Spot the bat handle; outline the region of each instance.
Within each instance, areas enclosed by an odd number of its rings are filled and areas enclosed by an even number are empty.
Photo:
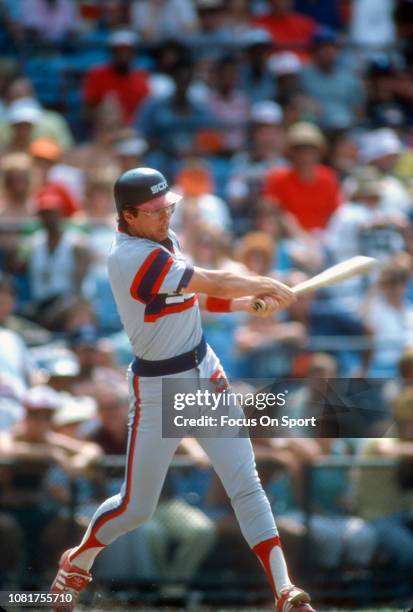
[[[254,303],[253,308],[256,312],[258,312],[262,310],[266,310],[266,304],[264,300],[260,298],[257,298]]]

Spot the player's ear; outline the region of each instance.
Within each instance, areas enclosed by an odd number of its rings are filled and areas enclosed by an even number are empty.
[[[122,211],[123,217],[126,223],[133,221],[133,219],[137,217],[138,215],[138,210],[137,210],[133,208],[129,208],[131,209],[126,209]]]

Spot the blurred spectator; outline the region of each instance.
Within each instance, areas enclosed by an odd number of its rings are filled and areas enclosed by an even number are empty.
[[[343,23],[341,12],[341,0],[318,0],[315,2],[312,0],[295,0],[294,7],[300,13],[306,15],[317,21],[317,23],[323,26],[327,26],[337,30],[342,29]]]
[[[7,112],[7,118],[10,131],[10,137],[6,145],[6,150],[10,152],[23,152],[28,153],[33,136],[35,126],[40,120],[41,112],[37,105],[30,100],[17,100],[10,105]]]
[[[171,170],[170,163],[175,168],[176,160],[189,155],[196,149],[199,136],[209,128],[215,127],[216,123],[207,105],[193,100],[189,94],[189,89],[193,79],[193,65],[190,61],[185,59],[176,64],[173,70],[175,89],[172,94],[162,98],[147,100],[137,114],[136,127],[147,139],[152,150],[157,152],[156,162],[159,167],[169,174]]]
[[[184,44],[176,38],[166,38],[158,42],[154,47],[151,54],[154,62],[150,75],[150,88],[151,96],[158,97],[172,94],[174,90],[174,82],[172,74],[175,67],[186,55],[188,51]]]
[[[74,34],[78,33],[80,25],[78,8],[77,5],[69,0],[22,0],[22,5],[19,19],[27,34],[31,38],[33,43],[44,42],[54,44],[62,42],[67,38]]]
[[[277,98],[281,105],[287,105],[294,96],[298,96],[300,91],[300,74],[302,67],[301,62],[295,53],[287,51],[271,55],[268,64],[268,70],[277,80],[277,89],[278,93]]]
[[[389,406],[393,406],[396,398],[402,391],[411,386],[413,379],[413,348],[408,347],[402,351],[397,362],[397,377],[392,379],[387,380],[383,386],[383,398],[385,403]]]
[[[63,473],[70,478],[74,478],[100,455],[99,448],[90,443],[78,442],[52,430],[53,417],[61,402],[59,396],[49,387],[40,385],[32,388],[24,396],[25,418],[9,432],[3,432],[0,436],[0,456],[4,458],[15,459],[15,464],[1,470],[2,487],[1,506],[20,523],[25,535],[25,545],[28,552],[27,566],[34,568],[46,567],[55,561],[53,553],[65,546],[70,535],[67,519],[59,516],[61,505],[67,505],[69,501],[68,492],[59,484],[58,472]],[[50,462],[59,468],[51,480]],[[43,552],[39,556],[39,547]]]
[[[140,0],[136,0],[132,3],[131,10],[131,24],[139,33],[144,41],[155,42],[170,37],[181,37],[186,34],[196,32],[198,27],[196,14],[193,4],[191,0],[153,0],[150,2],[143,2]]]
[[[370,375],[374,377],[391,377],[396,375],[396,371],[398,357],[404,348],[413,345],[413,309],[406,297],[407,282],[411,276],[412,266],[411,257],[403,252],[387,262],[381,269],[375,293],[368,295],[362,308],[365,323],[373,334],[374,349],[370,367]]]
[[[351,3],[351,19],[349,31],[351,42],[357,44],[357,51],[371,56],[376,52],[392,46],[395,41],[395,27],[393,15],[394,15],[395,0],[383,0],[378,4],[373,0],[358,0]]]
[[[395,131],[389,128],[382,128],[366,133],[361,140],[360,155],[361,163],[373,165],[380,172],[382,189],[381,194],[381,206],[383,210],[387,210],[392,213],[398,211],[405,213],[410,213],[412,206],[412,197],[400,179],[393,174],[397,162],[402,151],[402,144]]]
[[[11,108],[18,108],[17,102],[23,106],[30,106],[40,111],[39,118],[34,127],[32,135],[34,139],[43,138],[53,139],[59,145],[62,150],[68,150],[73,144],[73,137],[67,120],[63,114],[53,110],[47,109],[41,106],[38,100],[32,81],[24,75],[18,74],[9,83],[6,94],[6,99]]]
[[[1,163],[2,179],[1,184],[0,207],[0,217],[1,223],[9,221],[26,221],[33,213],[33,197],[34,169],[32,161],[27,153],[10,153],[2,158]]]
[[[185,163],[176,176],[175,182],[184,197],[182,205],[178,206],[173,220],[173,226],[184,239],[189,237],[191,232],[196,233],[196,228],[201,226],[214,228],[220,232],[230,231],[232,222],[229,210],[225,201],[214,194],[214,183],[212,173],[204,162],[195,160]]]
[[[230,44],[232,39],[230,31],[225,25],[226,6],[224,0],[193,0],[197,11],[199,27],[198,33],[192,36],[187,36],[187,42],[198,48],[201,55],[203,49],[213,48],[215,45]]]
[[[404,102],[396,93],[395,83],[399,81],[396,67],[389,57],[383,56],[371,61],[368,66],[365,77],[367,93],[366,110],[366,118],[371,126],[375,128],[387,126],[396,128],[402,126],[406,119],[406,110]]]
[[[86,396],[75,397],[67,393],[60,393],[61,403],[59,409],[55,411],[53,419],[54,431],[76,439],[81,439],[80,431],[82,427],[94,420],[96,416],[96,403],[94,398]]]
[[[90,141],[77,145],[66,153],[62,161],[68,165],[76,167],[86,172],[95,169],[99,169],[108,165],[116,165],[116,159],[115,148],[116,144],[123,134],[122,127],[122,111],[119,104],[116,100],[105,99],[92,112],[92,120],[93,128]]]
[[[79,234],[65,229],[63,223],[67,202],[63,196],[58,190],[49,188],[44,190],[39,194],[37,204],[37,212],[43,229],[35,234],[33,238],[28,266],[32,298],[36,316],[46,327],[60,325],[61,310],[65,302],[70,298],[80,294],[81,286],[90,262],[90,253]]]
[[[115,150],[116,157],[119,165],[120,174],[135,167],[140,167],[145,166],[144,156],[148,148],[148,144],[144,138],[136,134],[134,134],[129,137],[122,138],[116,145]]]
[[[269,6],[270,10],[267,14],[253,18],[253,25],[267,29],[273,38],[274,42],[278,49],[295,51],[300,57],[306,57],[316,27],[316,23],[312,18],[293,11],[293,0],[269,0]]]
[[[318,120],[324,129],[334,130],[351,127],[362,117],[365,100],[365,94],[363,84],[355,74],[347,68],[341,68],[338,64],[338,52],[337,36],[332,30],[321,28],[315,32],[312,40],[313,56],[313,61],[302,69],[301,76],[301,87],[304,94],[315,100],[318,106]]]
[[[111,57],[110,62],[102,66],[92,68],[86,73],[83,90],[85,102],[90,110],[94,108],[108,98],[115,98],[122,108],[124,124],[131,122],[135,113],[149,93],[149,83],[147,73],[133,68],[133,62],[138,39],[135,33],[131,30],[123,29],[111,33],[108,39],[108,44]]]
[[[387,260],[395,254],[405,250],[408,227],[408,219],[404,213],[397,210],[383,209],[381,205],[382,183],[381,175],[376,168],[366,166],[361,168],[348,179],[347,188],[351,186],[350,201],[341,205],[332,215],[326,230],[326,243],[335,261],[341,261],[359,254],[374,257],[382,262]],[[359,278],[352,281],[352,286],[361,289],[363,285],[363,280]]]
[[[413,10],[412,3],[408,0],[396,0],[395,7],[394,18],[397,31],[398,39],[400,39],[404,42],[409,42],[413,34]]]
[[[67,391],[75,395],[93,395],[96,386],[99,382],[104,381],[110,385],[114,386],[124,383],[124,378],[122,373],[118,370],[108,343],[105,339],[99,339],[96,327],[94,324],[87,323],[75,328],[72,322],[72,330],[68,336],[68,347],[73,353],[77,361],[77,371],[70,376],[56,376],[53,380],[53,386],[61,390]]]
[[[327,380],[338,378],[339,370],[339,365],[336,359],[332,355],[325,353],[313,353],[309,358],[306,370],[303,374],[305,377],[305,381],[301,381],[300,386],[297,390],[293,390],[288,399],[289,415],[293,418],[304,418],[312,416],[316,416],[317,420],[317,426],[311,435],[305,437],[318,438],[333,438],[337,436],[338,432],[337,422],[335,413],[328,404],[326,397],[326,390]],[[294,433],[290,434],[295,437]]]
[[[0,583],[3,589],[14,589],[20,587],[19,575],[21,571],[24,556],[23,552],[24,543],[20,527],[16,520],[5,512],[0,512],[0,537],[3,548],[9,552],[0,562]]]
[[[250,228],[251,220],[256,212],[258,201],[262,191],[265,176],[269,169],[286,166],[287,161],[283,158],[284,144],[284,131],[282,125],[283,114],[281,108],[277,103],[267,100],[252,104],[249,119],[248,131],[246,141],[247,149],[234,155],[231,161],[231,174],[227,186],[227,191],[233,214],[236,220],[236,227],[238,234]]]
[[[226,4],[225,26],[232,32],[233,32],[234,38],[238,39],[251,30],[250,21],[250,0],[229,0]]]
[[[107,166],[103,168],[92,170],[88,173],[86,179],[85,192],[84,211],[87,222],[91,228],[94,226],[106,225],[112,230],[111,235],[111,239],[113,239],[113,231],[115,223],[113,196],[113,185],[118,175],[118,170],[117,166]],[[91,247],[95,250],[92,239]],[[104,246],[105,250],[104,255],[108,253]]]
[[[261,203],[254,219],[254,231],[244,235],[239,244],[239,256],[244,256],[257,247],[261,248],[265,244],[269,252],[268,236],[273,244],[272,251],[272,260],[268,265],[267,272],[271,268],[278,277],[284,277],[284,282],[296,284],[306,276],[302,272],[313,272],[319,269],[322,261],[322,254],[316,240],[307,232],[300,227],[293,215],[286,212],[276,210],[272,207]]]
[[[94,395],[97,402],[97,418],[92,423],[83,425],[84,438],[97,444],[103,450],[104,454],[111,455],[126,455],[128,435],[127,424],[127,420],[129,408],[129,400],[128,389],[123,385],[111,386],[101,383],[97,385]]]
[[[17,398],[20,398],[26,389],[31,383],[34,378],[35,370],[33,361],[22,337],[20,331],[16,331],[12,328],[16,327],[10,317],[14,309],[14,288],[12,280],[7,275],[1,274],[0,279],[0,346],[2,347],[0,353],[0,370],[2,377],[6,377],[7,386],[11,389],[12,395]]]
[[[329,164],[337,173],[340,179],[343,180],[355,170],[357,166],[359,152],[355,140],[352,136],[351,131],[345,130],[336,133],[330,140]]]
[[[241,83],[243,91],[247,94],[251,102],[257,102],[263,100],[274,100],[277,94],[277,81],[268,69],[268,62],[270,53],[273,46],[273,42],[269,33],[265,30],[256,28],[247,30],[242,38],[242,44],[244,51],[244,60],[241,66]]]
[[[239,62],[235,57],[229,56],[225,56],[217,62],[214,73],[214,81],[213,88],[206,96],[205,102],[215,117],[220,121],[222,132],[222,152],[228,155],[236,151],[244,144],[245,138],[245,132],[244,127],[248,117],[249,111],[249,103],[247,95],[239,89],[239,70],[240,66]]]
[[[316,126],[302,122],[290,127],[287,136],[287,142],[291,164],[291,168],[270,170],[264,185],[264,197],[277,206],[294,214],[303,228],[309,230],[324,229],[331,215],[340,203],[340,192],[338,180],[334,172],[319,162],[325,146],[325,141],[321,132]]]
[[[45,344],[50,341],[50,334],[44,329],[39,326],[35,323],[19,315],[15,314],[16,306],[16,289],[12,277],[0,271],[0,326],[5,328],[19,335],[22,341],[31,345],[40,344]]]
[[[412,441],[406,436],[407,430],[405,422],[397,437],[387,438],[371,438],[366,440],[362,449],[362,456],[366,458],[386,458],[394,460],[394,464],[381,467],[373,466],[358,470],[355,475],[355,508],[359,516],[371,522],[378,535],[380,548],[386,557],[387,567],[393,567],[399,572],[406,572],[406,577],[411,575],[413,567],[413,534],[411,527],[412,489],[411,485],[413,449]],[[408,408],[410,427],[412,422],[411,417],[412,411],[411,390],[407,390],[395,401],[395,416],[401,426],[402,424],[398,411],[402,408],[401,401],[404,405],[403,409]],[[407,487],[402,487],[401,478],[403,468],[409,467],[410,473],[410,481]],[[376,486],[379,478],[380,487]]]
[[[29,149],[30,154],[34,161],[34,167],[37,174],[36,178],[41,186],[44,186],[48,181],[49,174],[51,169],[58,161],[61,156],[62,152],[59,146],[53,140],[45,138],[37,139],[32,142]]]

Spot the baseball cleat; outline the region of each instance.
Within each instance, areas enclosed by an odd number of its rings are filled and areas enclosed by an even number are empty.
[[[281,595],[276,604],[276,612],[315,612],[314,608],[310,604],[311,599],[308,593],[292,585],[290,588],[284,590]]]
[[[59,601],[53,604],[53,612],[71,612],[75,607],[80,594],[92,580],[90,572],[77,567],[70,562],[69,555],[73,549],[69,549],[62,554],[59,563],[59,569],[50,589],[51,594],[71,595],[71,601]]]

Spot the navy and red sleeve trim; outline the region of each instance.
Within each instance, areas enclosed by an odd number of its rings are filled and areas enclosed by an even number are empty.
[[[159,248],[151,252],[139,269],[132,282],[130,289],[130,293],[133,298],[146,304],[159,290],[165,277],[173,264],[173,258],[163,249]]]
[[[187,264],[186,268],[180,281],[176,291],[177,291],[178,294],[182,289],[187,287],[193,275],[194,271],[193,265]]]

